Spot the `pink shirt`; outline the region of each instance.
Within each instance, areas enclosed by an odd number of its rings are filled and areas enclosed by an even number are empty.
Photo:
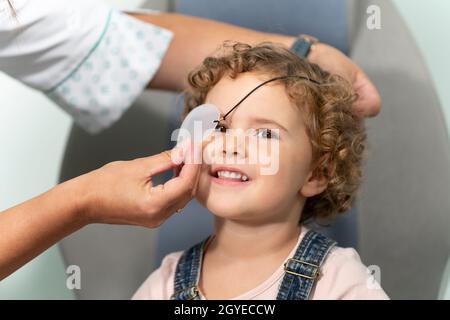
[[[351,248],[334,247],[330,252],[321,267],[321,275],[312,292],[310,298],[315,299],[389,299],[387,295],[370,274],[367,268],[363,265],[357,252]],[[134,295],[133,299],[141,300],[145,299],[158,300],[165,300],[170,299],[174,289],[174,284],[175,270],[179,259],[183,252],[179,251],[167,255],[163,260],[161,266],[150,275]],[[251,290],[233,298],[237,300],[275,300],[284,275],[284,261],[272,275],[256,287]],[[286,260],[294,255],[295,251],[308,229],[303,227],[296,245],[286,258]],[[201,299],[205,299],[204,295],[200,292]]]

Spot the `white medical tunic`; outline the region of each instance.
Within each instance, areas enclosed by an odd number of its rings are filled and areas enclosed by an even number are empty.
[[[140,21],[116,10],[111,9],[99,1],[85,0],[68,1],[56,0],[12,0],[17,15],[13,17],[6,1],[0,0],[0,70],[26,84],[43,92],[71,115],[76,123],[92,134],[98,132],[115,122],[145,88],[159,67],[173,35],[170,31]]]

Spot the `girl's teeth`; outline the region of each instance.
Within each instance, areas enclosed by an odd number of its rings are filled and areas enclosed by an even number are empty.
[[[247,181],[248,179],[248,177],[237,172],[225,171],[219,171],[218,174],[219,177],[222,177],[230,179],[234,179],[238,180]]]

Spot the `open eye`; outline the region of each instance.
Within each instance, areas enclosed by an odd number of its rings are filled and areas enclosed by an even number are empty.
[[[270,139],[274,138],[278,138],[278,135],[271,129],[266,128],[256,129],[256,134],[258,138]]]

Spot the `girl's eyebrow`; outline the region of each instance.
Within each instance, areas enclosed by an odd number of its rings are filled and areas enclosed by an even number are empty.
[[[272,119],[268,119],[260,117],[250,117],[250,122],[255,123],[268,124],[272,124],[287,132],[289,131],[286,128],[276,121]]]

